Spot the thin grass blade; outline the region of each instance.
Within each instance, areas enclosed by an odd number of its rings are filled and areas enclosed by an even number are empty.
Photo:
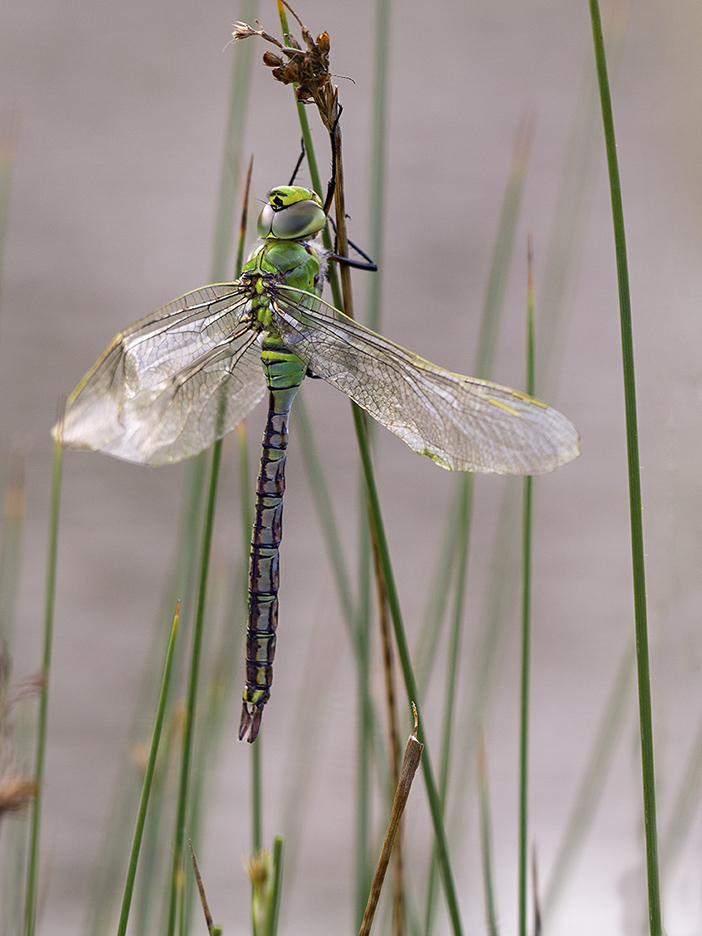
[[[478,768],[478,786],[480,810],[480,834],[483,877],[487,924],[489,936],[498,936],[497,914],[494,889],[494,879],[492,853],[492,838],[489,797],[489,786],[486,749],[484,734],[481,729],[479,737],[477,762]]]
[[[366,325],[377,332],[380,326],[382,285],[383,281],[382,268],[384,252],[387,160],[386,131],[388,120],[388,80],[390,60],[391,0],[376,0],[375,8],[373,71],[372,117],[370,141],[369,206],[369,253],[378,267],[378,271],[370,273],[368,280]]]
[[[273,855],[273,882],[270,893],[265,936],[276,936],[279,922],[283,874],[284,840],[282,836],[276,836],[274,840]]]
[[[552,232],[546,252],[538,306],[539,346],[537,350],[537,368],[540,391],[544,399],[551,399],[557,386],[558,366],[562,358],[568,319],[565,313],[577,270],[588,217],[588,207],[592,200],[599,162],[599,134],[600,104],[596,78],[588,59],[580,81],[580,88],[566,148],[566,153],[558,191]],[[626,0],[616,0],[608,5],[603,22],[607,43],[610,72],[616,69],[621,58],[629,15],[630,6]]]
[[[370,542],[367,522],[361,519],[359,595],[355,627],[356,631],[352,641],[356,656],[359,715],[358,722],[356,837],[356,915],[359,922],[362,918],[370,874],[369,849],[369,772],[374,720],[368,677],[370,644],[370,595],[369,582]],[[341,552],[334,542],[338,540],[331,510],[325,502],[325,486],[319,487],[312,487],[327,540],[327,546],[336,575],[337,585],[342,595],[342,609],[351,609],[352,602],[346,583],[347,576],[341,570]],[[338,244],[340,251],[344,254],[345,222],[340,128],[335,128],[337,158],[337,181],[335,194]],[[297,109],[313,187],[321,196],[323,192],[306,110],[298,101]],[[353,317],[353,310],[348,270],[342,270],[343,298],[341,293],[335,264],[329,264],[329,282],[334,305]],[[297,400],[298,422],[302,421],[304,437],[303,441],[309,467],[313,467],[318,460],[310,424],[305,419],[303,401]],[[290,34],[285,6],[280,0],[276,0],[283,34]],[[322,235],[325,248],[330,250],[332,246],[329,230],[326,226]]]
[[[412,666],[388,549],[371,460],[367,435],[362,414],[358,407],[354,407],[354,420],[367,490],[370,516],[376,532],[378,549],[401,667],[409,704],[413,704],[418,695],[417,685]],[[457,936],[462,933],[457,894],[450,862],[447,840],[443,823],[441,804],[426,742],[426,734],[422,726],[421,713],[418,709],[419,729],[425,745],[425,752],[421,762],[437,846],[439,867],[453,933]]]
[[[146,814],[151,791],[164,718],[171,675],[180,610],[179,602],[174,617],[165,662],[161,690],[159,694],[149,756],[144,779],[125,886],[118,930],[118,936],[126,936],[129,915],[136,876],[137,866],[146,818]]]
[[[531,661],[531,579],[532,495],[533,479],[527,476],[523,482],[522,563],[521,667],[520,717],[519,772],[519,887],[518,910],[520,936],[527,936],[528,826],[529,744],[530,675]],[[526,392],[533,396],[535,384],[533,282],[533,250],[531,236],[528,242],[527,336],[527,381]]]
[[[452,570],[455,575],[453,605],[444,679],[445,691],[442,725],[442,747],[439,788],[443,810],[446,802],[453,737],[454,711],[464,616],[469,555],[469,546],[474,487],[474,476],[467,474],[458,481],[446,523],[445,543],[452,553],[451,563],[441,575],[448,583]],[[487,379],[491,375],[508,272],[513,252],[514,241],[533,135],[532,121],[525,119],[519,129],[511,159],[483,310],[475,366],[475,375]],[[443,618],[443,612],[436,623],[425,617],[426,632],[420,646],[427,648],[427,659],[421,671],[427,681],[439,641],[436,624]],[[432,932],[436,906],[436,863],[434,858],[430,866],[427,893],[425,927],[426,936]],[[431,593],[438,592],[435,584]]]
[[[540,393],[548,399],[553,397],[565,326],[566,299],[576,269],[586,218],[586,208],[592,192],[594,174],[596,117],[599,106],[597,89],[588,72],[584,76],[567,147],[567,153],[561,178],[553,231],[546,254],[542,293],[538,306],[541,337],[537,354]],[[517,601],[518,543],[512,533],[519,523],[519,499],[515,483],[508,481],[502,496],[495,539],[495,550],[491,561],[482,617],[485,623],[479,638],[470,682],[472,687],[467,712],[461,718],[468,725],[457,768],[460,775],[471,775],[470,763],[474,755],[476,735],[489,704],[506,643],[506,623]],[[617,58],[621,50],[625,24],[624,4],[617,4],[607,22],[607,36]],[[457,800],[451,812],[450,828],[466,829],[462,801]]]
[[[41,828],[42,788],[44,776],[48,720],[49,688],[52,655],[59,525],[63,456],[63,449],[59,432],[53,451],[48,547],[45,591],[42,670],[43,680],[39,701],[34,769],[34,778],[37,790],[33,803],[30,822],[30,839],[25,896],[25,911],[24,930],[25,936],[34,936],[37,922],[37,897]]]
[[[480,330],[473,372],[480,379],[490,379],[492,370],[508,274],[514,247],[515,233],[521,205],[533,134],[533,122],[525,118],[519,127],[510,162],[481,319]],[[441,563],[437,567],[430,595],[435,596],[428,604],[417,655],[421,686],[425,686],[430,674],[439,642],[438,626],[443,619],[444,610],[449,598],[449,585],[453,562],[458,570],[462,568],[456,561],[456,556],[461,555],[466,565],[468,561],[468,542],[470,535],[470,518],[472,511],[473,479],[467,475],[456,482],[456,489],[447,513]],[[464,591],[467,568],[463,568],[457,585],[452,627],[461,626],[465,596]],[[451,562],[443,561],[445,554],[450,554]]]
[[[650,931],[651,936],[662,936],[662,924],[658,857],[655,776],[648,635],[641,491],[631,307],[623,205],[611,97],[598,0],[590,0],[591,21],[602,112],[610,187],[619,291],[626,425],[634,601],[639,699],[639,721],[641,737],[642,775]]]
[[[187,812],[189,804],[189,792],[192,752],[199,679],[212,538],[222,444],[221,439],[213,445],[205,520],[203,529],[196,611],[192,637],[191,654],[181,758],[181,766],[173,850],[172,873],[168,920],[166,932],[171,936],[175,933],[177,909],[184,886],[184,864],[183,860]]]
[[[232,221],[234,217],[236,193],[239,189],[238,171],[241,158],[241,143],[243,139],[248,105],[248,95],[251,76],[253,47],[251,43],[239,43],[234,57],[227,126],[225,136],[225,146],[220,174],[220,179],[211,270],[211,282],[225,282],[230,270],[230,256],[232,236]],[[258,9],[258,0],[242,0],[239,18],[247,22],[256,20]]]

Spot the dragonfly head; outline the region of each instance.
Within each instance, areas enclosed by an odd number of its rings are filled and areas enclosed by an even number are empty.
[[[262,239],[271,238],[290,240],[312,237],[318,233],[324,226],[326,219],[321,200],[315,192],[304,188],[293,186],[280,186],[271,190],[268,195],[268,203],[263,209],[259,217],[257,226],[258,234]]]

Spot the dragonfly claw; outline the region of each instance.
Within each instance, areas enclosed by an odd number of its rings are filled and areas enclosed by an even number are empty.
[[[250,744],[255,741],[259,731],[263,713],[263,706],[244,701],[242,707],[242,712],[238,736],[239,740],[247,739]]]

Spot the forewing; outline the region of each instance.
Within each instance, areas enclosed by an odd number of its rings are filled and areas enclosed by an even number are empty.
[[[66,447],[98,450],[132,462],[155,465],[174,462],[199,453],[242,421],[265,393],[257,330],[252,326],[249,296],[236,284],[209,285],[180,297],[116,336],[110,345],[69,397],[61,436]]]
[[[307,363],[312,372],[338,388],[420,454],[427,455],[443,467],[453,470],[494,473],[533,474],[547,472],[576,458],[580,452],[579,434],[572,422],[556,410],[524,394],[493,383],[454,374],[436,366],[367,329],[314,295],[282,286],[274,289],[275,322],[284,343]]]

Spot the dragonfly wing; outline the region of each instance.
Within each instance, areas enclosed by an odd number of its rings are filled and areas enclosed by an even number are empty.
[[[235,427],[266,393],[256,329],[252,328],[249,297],[236,283],[208,286],[182,296],[116,336],[105,352],[69,397],[62,427],[53,429],[67,447],[98,450],[129,461],[153,465],[169,463],[197,454]]]
[[[522,393],[493,383],[455,374],[438,367],[360,325],[314,295],[287,287],[276,287],[273,305],[276,315],[276,325],[285,344],[306,362],[314,373],[339,389],[414,449],[449,470],[496,473],[533,474],[548,472],[580,455],[579,433],[573,423],[558,411]]]

